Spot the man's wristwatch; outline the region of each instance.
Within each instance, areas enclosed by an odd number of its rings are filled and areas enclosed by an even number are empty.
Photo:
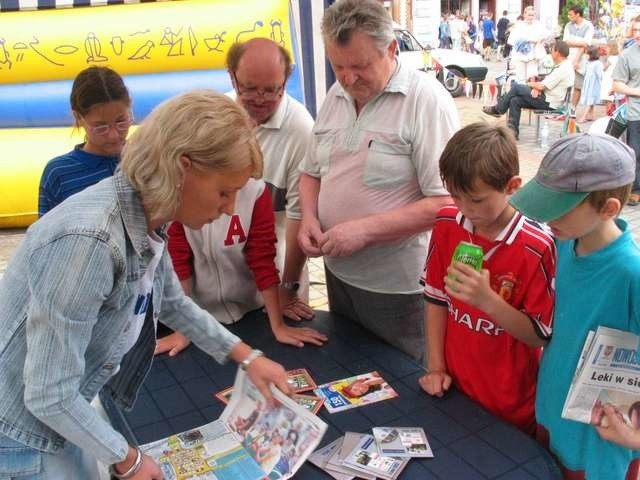
[[[242,370],[246,371],[250,364],[252,362],[259,357],[265,356],[264,355],[264,354],[261,350],[255,349],[253,349],[247,356],[239,365]]]
[[[281,282],[280,287],[286,290],[292,291],[295,292],[299,290],[300,286],[300,282],[296,281],[291,281],[293,282]]]

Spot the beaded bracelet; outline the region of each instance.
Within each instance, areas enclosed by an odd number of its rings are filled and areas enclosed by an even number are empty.
[[[136,450],[136,458],[132,466],[125,472],[120,474],[115,470],[114,465],[110,465],[109,472],[110,474],[117,479],[121,480],[125,480],[130,478],[137,474],[140,469],[142,465],[142,454],[139,448],[135,448]]]

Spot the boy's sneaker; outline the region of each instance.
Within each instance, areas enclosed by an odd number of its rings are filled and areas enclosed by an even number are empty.
[[[482,108],[482,112],[488,115],[496,117],[501,117],[501,114],[497,111],[495,106],[483,106]]]

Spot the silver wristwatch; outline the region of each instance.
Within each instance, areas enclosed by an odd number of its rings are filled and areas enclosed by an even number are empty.
[[[259,357],[264,356],[264,354],[261,350],[255,349],[253,349],[247,356],[239,365],[242,370],[246,371],[250,364],[252,362]]]

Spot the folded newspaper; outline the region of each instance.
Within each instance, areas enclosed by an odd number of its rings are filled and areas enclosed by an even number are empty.
[[[591,331],[587,338],[571,385],[562,412],[562,418],[599,425],[603,415],[603,405],[607,403],[612,404],[623,419],[631,425],[640,428],[640,361],[638,348],[640,338],[635,334],[605,327],[598,327],[595,333]]]
[[[227,406],[219,419],[200,427],[142,446],[141,450],[155,459],[159,465],[165,480],[181,480],[186,479],[213,480],[227,479],[242,480],[258,480],[266,477],[282,479],[291,478],[319,443],[327,427],[322,420],[272,386],[272,391],[278,406],[270,407],[243,371],[239,369],[234,385],[234,392]]]

